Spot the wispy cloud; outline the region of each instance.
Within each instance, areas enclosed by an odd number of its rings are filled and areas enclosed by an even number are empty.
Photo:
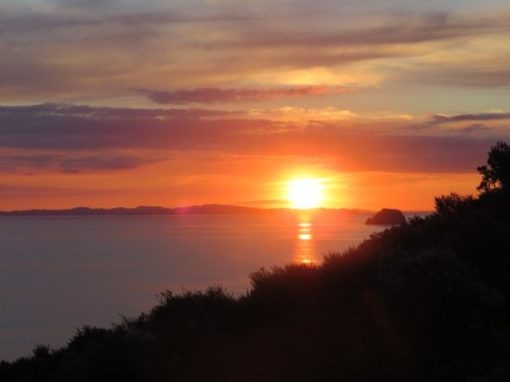
[[[463,114],[447,116],[448,115],[435,115],[431,117],[431,122],[435,124],[440,124],[456,122],[482,121],[489,121],[510,120],[510,113],[482,113],[478,114]]]
[[[303,30],[298,27],[292,28],[288,26],[278,28],[278,24],[266,26],[254,31],[244,29],[238,34],[228,36],[223,43],[220,39],[219,44],[226,44],[232,46],[247,44],[251,47],[308,47],[321,47],[371,46],[395,44],[412,44],[494,33],[510,31],[508,14],[489,17],[460,17],[446,12],[424,13],[383,13],[376,24],[372,23],[358,27],[346,27],[341,25],[336,28],[326,25],[315,31]]]
[[[65,173],[98,172],[109,171],[130,170],[145,165],[160,162],[158,161],[169,160],[169,158],[159,158],[143,157],[139,155],[134,155],[104,152],[100,154],[80,153],[71,154],[69,153],[50,153],[44,152],[38,153],[22,151],[17,153],[7,152],[1,152],[0,161],[0,172],[29,172],[45,170],[46,171],[59,171]]]
[[[474,133],[485,132],[490,130],[490,127],[487,126],[483,124],[479,124],[478,123],[474,124],[471,124],[468,126],[459,129],[459,133],[469,133],[467,134]]]
[[[238,102],[258,102],[286,98],[327,95],[343,93],[355,91],[356,87],[300,86],[298,87],[260,88],[200,88],[188,90],[184,89],[172,91],[163,91],[143,89],[133,89],[139,93],[145,95],[151,100],[159,104],[180,104],[195,103],[208,104]]]

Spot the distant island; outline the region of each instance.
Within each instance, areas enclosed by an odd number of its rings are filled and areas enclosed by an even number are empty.
[[[367,219],[365,224],[370,225],[398,225],[406,223],[406,219],[404,215],[401,210],[395,209],[389,209],[385,208],[372,217]]]
[[[155,206],[140,206],[132,208],[121,207],[111,208],[101,208],[79,207],[68,209],[37,209],[6,211],[0,211],[0,216],[132,216],[155,215],[244,215],[259,214],[281,212],[293,212],[300,211],[287,208],[261,208],[232,205],[209,204],[170,208]],[[315,211],[326,212],[357,214],[368,214],[372,212],[356,209],[330,209],[320,208]]]

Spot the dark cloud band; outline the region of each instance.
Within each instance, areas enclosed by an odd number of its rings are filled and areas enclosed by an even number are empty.
[[[495,137],[478,138],[465,134],[416,135],[416,130],[411,131],[412,135],[402,135],[406,126],[404,122],[394,126],[392,131],[379,131],[380,123],[350,122],[347,127],[340,121],[330,121],[300,125],[268,119],[254,119],[240,113],[200,110],[95,108],[84,106],[46,104],[32,106],[0,107],[0,148],[7,150],[31,150],[38,155],[56,152],[66,155],[56,157],[52,155],[16,157],[4,160],[3,168],[38,167],[37,163],[46,163],[63,171],[70,171],[132,168],[155,160],[146,152],[177,151],[201,151],[216,152],[223,155],[235,154],[277,156],[296,156],[304,158],[327,158],[344,171],[361,171],[370,170],[412,172],[471,172],[480,164]],[[126,149],[136,152],[135,156],[120,155],[119,152]],[[456,118],[463,120],[485,118],[481,115]]]
[[[285,98],[327,95],[356,91],[356,87],[338,87],[316,86],[303,86],[301,87],[261,88],[199,88],[190,90],[162,91],[143,89],[133,89],[139,93],[145,95],[151,100],[159,104],[180,104],[195,103],[206,104],[240,102],[259,102]]]

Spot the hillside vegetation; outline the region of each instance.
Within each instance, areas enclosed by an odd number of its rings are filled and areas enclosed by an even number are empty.
[[[387,229],[346,252],[328,256],[317,266],[289,265],[285,267],[256,271],[251,275],[252,287],[244,296],[235,298],[219,287],[207,291],[177,295],[168,292],[162,293],[161,302],[148,313],[122,323],[110,329],[84,327],[61,349],[36,348],[31,356],[0,365],[0,381],[336,381],[510,381],[510,277],[510,147],[502,142],[491,148],[487,165],[479,168],[482,178],[478,196],[447,195],[437,198],[435,213],[425,218],[414,218],[404,225]]]

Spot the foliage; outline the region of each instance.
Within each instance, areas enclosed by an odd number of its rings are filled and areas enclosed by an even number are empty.
[[[444,196],[444,195],[435,198],[435,210],[436,214],[441,215],[449,215],[462,213],[462,211],[469,211],[471,208],[475,200],[472,196],[462,196],[455,193],[451,193],[450,195]]]
[[[479,166],[478,170],[482,176],[482,180],[477,189],[483,192],[490,192],[496,190],[501,190],[508,191],[510,188],[510,146],[504,142],[497,142],[496,145],[491,148],[488,155],[487,165]]]

